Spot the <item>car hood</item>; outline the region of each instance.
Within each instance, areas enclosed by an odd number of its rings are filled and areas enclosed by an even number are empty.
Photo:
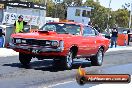
[[[75,35],[67,34],[58,34],[55,32],[51,32],[41,31],[43,32],[39,32],[27,33],[23,33],[11,34],[13,35],[10,37],[17,38],[32,39],[37,39],[42,40],[40,39],[45,40],[63,40],[65,38],[69,38]]]

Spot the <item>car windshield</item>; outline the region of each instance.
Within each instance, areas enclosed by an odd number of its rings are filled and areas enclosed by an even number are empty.
[[[68,34],[79,35],[80,33],[80,26],[79,25],[71,24],[56,24],[58,23],[53,24],[49,23],[51,24],[48,23],[44,25],[40,30],[49,31],[54,31],[61,34]]]

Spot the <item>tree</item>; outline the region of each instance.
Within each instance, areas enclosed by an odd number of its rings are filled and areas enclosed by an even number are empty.
[[[116,19],[115,13],[116,12],[112,11],[110,13],[110,18],[108,23],[110,28],[113,28],[115,26],[116,22],[115,17]]]
[[[123,5],[122,6],[123,9],[127,9],[128,10],[130,6],[130,3],[126,3]]]
[[[85,4],[83,5],[89,6],[94,8],[94,10],[92,11],[91,22],[92,20],[93,24],[97,24],[101,29],[105,29],[107,27],[107,23],[109,24],[110,28],[114,28],[112,27],[116,24],[120,27],[128,27],[129,12],[128,9],[125,8],[117,10],[118,11],[111,11],[111,9],[103,7],[104,6],[101,6],[98,0],[96,0],[96,2],[93,0],[87,0]],[[108,19],[108,11],[110,15],[110,18],[108,22]],[[129,4],[125,4],[125,7],[129,7]]]
[[[55,9],[56,11],[55,7],[55,3],[52,2],[52,0],[48,0],[47,3],[47,8],[46,15],[49,17],[55,17]]]
[[[92,7],[93,9],[91,13],[92,15],[91,16],[91,20],[94,26],[96,23],[101,29],[102,30],[106,28],[108,20],[107,21],[108,14],[108,10],[110,10],[100,5],[100,2],[97,0],[96,2],[93,0],[88,0],[83,4],[86,6]]]
[[[82,4],[82,0],[64,0],[63,3],[64,4],[67,6],[81,6]]]
[[[117,9],[119,10],[115,11],[115,17],[116,23],[119,25],[117,26],[124,27],[128,27],[129,17],[129,11],[126,9]]]
[[[57,17],[60,17],[62,19],[66,19],[67,9],[68,6],[82,6],[82,0],[63,0],[63,2],[59,4],[58,3],[56,7],[60,7],[57,9],[58,14]]]
[[[130,6],[130,3],[126,3],[123,5],[122,6],[123,8],[116,11],[112,11],[111,9],[103,7],[102,5],[101,7],[99,0],[85,0],[87,1],[83,4],[82,5],[82,0],[63,0],[63,2],[59,3],[57,3],[53,0],[20,0],[23,1],[28,1],[33,2],[39,4],[45,4],[45,1],[47,1],[47,10],[46,15],[50,17],[56,17],[62,19],[66,19],[67,9],[68,6],[85,6],[92,7],[93,9],[91,13],[91,14],[90,18],[94,26],[96,23],[103,31],[107,26],[108,23],[111,28],[112,28],[114,24],[118,24],[118,26],[123,27],[128,27],[129,12],[128,10]],[[108,20],[108,13],[110,14],[109,21]],[[13,1],[17,1],[19,0],[15,0]]]

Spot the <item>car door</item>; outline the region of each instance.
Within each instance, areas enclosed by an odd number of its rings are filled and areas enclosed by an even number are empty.
[[[104,38],[96,29],[92,29],[95,31],[95,39],[96,43],[95,52],[97,52],[99,48],[99,47],[103,45],[104,39],[102,38]]]
[[[84,54],[89,56],[90,55],[94,55],[96,51],[96,46],[97,48],[96,43],[96,34],[94,30],[95,29],[93,29],[90,27],[84,27],[83,34],[83,42],[82,42],[85,47],[84,48],[84,52],[85,50]]]

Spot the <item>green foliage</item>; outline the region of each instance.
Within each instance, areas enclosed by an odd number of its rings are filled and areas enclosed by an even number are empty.
[[[48,17],[55,17],[55,13],[54,15],[56,8],[55,7],[55,3],[54,3],[50,0],[48,0],[47,3],[47,12],[46,13]]]
[[[64,0],[63,3],[64,4],[67,6],[81,6],[82,4],[82,0]]]
[[[126,8],[120,9],[116,11],[111,11],[111,10],[100,5],[99,1],[97,0],[96,1],[96,2],[93,0],[87,0],[85,4],[83,5],[89,6],[94,8],[93,12],[92,10],[92,15],[91,17],[93,24],[97,24],[100,28],[104,30],[107,26],[108,23],[111,29],[116,23],[119,27],[128,27],[129,17],[129,12]],[[108,19],[108,14],[110,14],[109,17],[110,15],[109,20],[108,22]]]
[[[116,24],[121,27],[128,27],[129,17],[129,10],[128,12],[129,3],[124,3],[126,4],[122,6],[123,8],[124,9],[120,9],[116,11],[111,11],[111,9],[106,8],[100,5],[100,4],[99,0],[85,0],[87,1],[83,4],[82,5],[82,0],[63,0],[63,2],[61,3],[56,3],[52,1],[54,0],[20,0],[23,1],[27,1],[41,4],[45,4],[45,1],[47,1],[47,16],[53,17],[57,17],[62,19],[66,19],[66,15],[67,7],[70,6],[88,6],[93,8],[92,12],[90,13],[92,14],[90,18],[94,26],[96,24],[102,29],[100,30],[104,30],[107,26],[108,23],[111,28],[114,27],[112,26]],[[109,15],[109,22],[108,19],[108,13]]]
[[[115,14],[115,19],[118,24],[118,26],[127,27],[128,27],[129,15],[129,14],[128,10],[124,9],[119,9],[116,11],[115,12],[116,16]]]
[[[107,26],[107,25],[108,19],[107,21],[108,17],[107,19],[108,15],[108,11],[109,9],[104,8],[106,7],[101,6],[99,2],[98,1],[96,2],[93,0],[87,0],[84,5],[87,6],[91,7],[95,10],[92,11],[91,19],[91,23],[92,21],[93,25],[97,24],[101,29],[105,29]]]

